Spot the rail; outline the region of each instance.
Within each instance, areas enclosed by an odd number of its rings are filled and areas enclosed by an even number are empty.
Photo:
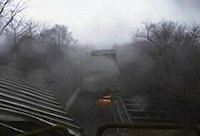
[[[182,130],[182,126],[178,124],[172,123],[107,123],[109,124],[105,124],[99,127],[96,133],[96,136],[103,136],[103,133],[106,131],[104,130],[115,128],[113,129],[117,128],[121,128],[138,129],[157,129],[174,130]],[[196,131],[199,136],[200,132],[199,134],[200,131],[200,127],[199,125],[195,125],[194,127],[194,131]]]

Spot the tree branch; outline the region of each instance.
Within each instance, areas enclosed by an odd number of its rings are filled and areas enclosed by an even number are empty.
[[[9,2],[9,0],[6,0],[2,7],[0,11],[0,16],[2,14],[6,6]]]
[[[0,31],[0,36],[1,36],[8,25],[12,22],[16,15],[22,11],[22,9],[23,11],[26,6],[24,5],[27,3],[23,3],[19,2],[15,5],[14,9],[12,9],[10,10],[11,14],[9,18],[6,22],[5,25],[4,24]],[[0,14],[5,10],[5,6],[10,2],[10,0],[6,0],[6,1],[3,5],[2,9],[0,10]],[[6,16],[8,16],[7,14]]]

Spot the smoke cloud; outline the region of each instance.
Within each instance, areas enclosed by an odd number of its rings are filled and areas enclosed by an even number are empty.
[[[72,32],[74,37],[78,40],[80,44],[88,44],[97,46],[99,48],[111,47],[114,44],[119,44],[128,42],[132,40],[132,35],[136,28],[141,25],[142,22],[152,21],[157,22],[162,19],[184,22],[182,23],[195,23],[199,21],[198,13],[200,5],[199,0],[168,0],[170,1],[162,0],[108,0],[92,0],[94,1],[88,0],[75,0],[59,0],[59,2],[43,0],[44,1],[36,0],[32,0],[30,5],[26,12],[26,16],[41,21],[53,24],[55,23],[67,25]]]

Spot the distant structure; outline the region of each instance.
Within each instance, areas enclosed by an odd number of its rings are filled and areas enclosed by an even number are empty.
[[[114,50],[93,50],[89,53],[87,53],[87,58],[85,62],[84,61],[85,68],[86,72],[85,70],[86,75],[83,80],[82,83],[82,88],[84,88],[84,90],[92,91],[94,92],[98,90],[103,90],[106,88],[113,88],[117,86],[118,86],[119,69],[117,63],[117,52]]]
[[[104,56],[112,60],[116,63],[117,63],[117,54],[116,50],[92,50],[91,52],[91,56]]]

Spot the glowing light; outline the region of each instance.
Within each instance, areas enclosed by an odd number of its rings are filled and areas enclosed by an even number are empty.
[[[111,99],[111,95],[104,95],[106,96],[102,96],[104,97],[100,99],[99,100],[98,102],[103,105],[106,105],[111,103],[112,102]]]

